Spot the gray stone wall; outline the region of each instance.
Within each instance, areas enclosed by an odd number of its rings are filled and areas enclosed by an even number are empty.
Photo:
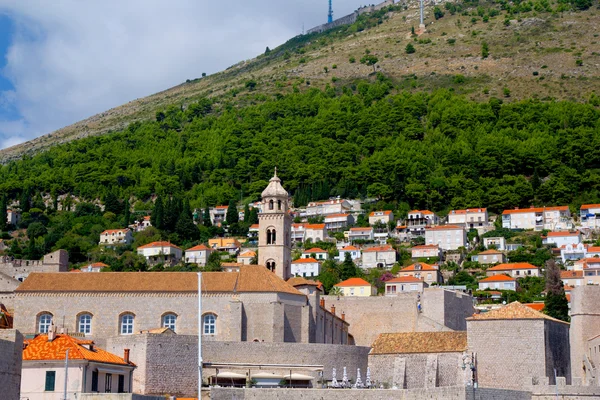
[[[530,383],[532,377],[546,378],[545,320],[468,320],[467,338],[469,351],[475,353],[477,362],[477,376],[479,385],[483,387],[517,389],[525,388],[528,378]]]
[[[0,386],[2,394],[0,397],[6,400],[19,400],[20,396],[21,373],[23,340],[23,336],[17,330],[11,329],[6,330],[0,330]]]
[[[23,280],[32,272],[68,272],[68,252],[65,250],[58,250],[44,256],[43,260],[27,260],[15,259],[11,257],[5,256],[0,257],[0,272],[12,278],[19,280]]]
[[[565,378],[566,384],[571,385],[571,379],[570,347],[569,340],[569,325],[550,321],[545,321],[545,330],[546,376],[549,377],[549,383],[555,386],[555,370],[556,376]]]
[[[600,286],[585,285],[574,288],[571,293],[571,314],[570,337],[571,365],[572,378],[580,378],[585,382],[587,378],[584,369],[584,363],[588,349],[588,339],[597,336],[600,332]]]

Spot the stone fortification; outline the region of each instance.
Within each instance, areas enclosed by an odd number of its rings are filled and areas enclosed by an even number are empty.
[[[334,304],[338,313],[344,313],[346,320],[350,323],[349,332],[354,338],[356,345],[370,346],[380,333],[427,331],[466,330],[466,318],[474,313],[472,297],[463,293],[436,288],[425,289],[420,299],[416,293],[403,293],[395,296],[359,297],[346,297],[324,296],[327,307]],[[418,313],[417,306],[419,300],[422,305],[422,312]]]
[[[133,390],[143,394],[159,394],[166,393],[193,396],[197,390],[197,337],[189,335],[161,334],[139,334],[110,338],[107,342],[106,350],[120,355],[126,347],[130,349],[130,358],[138,367],[134,373]],[[203,342],[203,362],[209,363],[293,364],[312,365],[324,365],[324,380],[331,380],[332,369],[337,367],[339,380],[344,366],[347,367],[349,379],[355,380],[357,368],[361,369],[364,381],[367,364],[368,347],[337,345],[292,343],[242,342]],[[215,373],[215,369],[205,368],[203,372],[204,380]],[[317,378],[316,372],[302,371],[303,374],[309,374]],[[240,373],[244,373],[248,371],[231,370]]]
[[[354,23],[359,15],[366,13],[369,13],[377,11],[383,8],[394,4],[394,0],[387,0],[383,2],[376,5],[366,6],[360,8],[350,14],[337,19],[330,23],[323,24],[310,29],[307,32],[307,34],[320,33],[340,26],[347,25]]]
[[[10,329],[6,330],[0,330],[0,386],[2,393],[0,397],[6,400],[19,400],[20,396],[21,372],[23,341],[23,336],[17,330]]]
[[[33,272],[68,272],[68,252],[65,250],[58,250],[44,256],[43,260],[27,260],[15,259],[11,257],[5,256],[0,257],[0,273],[17,280],[21,282],[26,279],[29,274]]]
[[[570,336],[571,356],[572,374],[573,378],[580,378],[583,384],[597,375],[597,370],[590,361],[591,351],[588,341],[600,334],[600,286],[587,285],[574,288],[571,293],[571,329]]]

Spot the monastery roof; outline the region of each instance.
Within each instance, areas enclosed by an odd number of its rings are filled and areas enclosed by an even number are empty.
[[[287,191],[282,187],[280,178],[277,175],[277,170],[275,169],[274,175],[269,181],[268,185],[261,194],[262,198],[269,197],[282,197],[287,198],[289,195]]]
[[[516,281],[516,279],[512,277],[505,275],[493,275],[495,276],[491,276],[484,279],[479,280],[480,284],[482,282],[493,282],[512,281]]]
[[[301,258],[296,260],[292,262],[292,264],[296,264],[313,263],[318,263],[318,260],[315,259],[311,257],[307,257],[309,258]]]
[[[578,278],[583,278],[583,271],[581,270],[577,271],[561,271],[560,275],[561,279]]]
[[[354,246],[350,245],[348,246],[346,246],[341,249],[341,251],[359,251],[360,249]]]
[[[108,234],[121,232],[124,233],[131,230],[128,228],[124,228],[122,229],[115,229],[105,230],[100,234]]]
[[[386,284],[389,283],[418,283],[416,282],[423,283],[424,281],[425,280],[416,278],[413,276],[402,276],[400,277],[394,278],[385,282]]]
[[[335,285],[333,286],[343,287],[364,286],[371,286],[371,284],[361,278],[355,278],[357,277],[353,278],[350,278],[346,280]]]
[[[327,251],[320,248],[310,248],[312,249],[304,250],[303,253],[327,253]]]
[[[529,263],[523,262],[521,263],[506,263],[500,264],[491,268],[488,268],[487,271],[504,271],[508,270],[529,269],[537,269],[539,268]]]
[[[415,332],[393,333],[382,333],[377,337],[372,346],[370,354],[393,354],[416,353],[433,353],[456,352],[464,352],[467,348],[467,332],[452,331],[448,332]]]
[[[88,349],[84,345],[94,345],[92,340],[80,340],[71,336],[62,334],[57,334],[53,341],[48,341],[48,335],[41,334],[26,342],[26,346],[23,351],[23,361],[50,360],[65,360],[66,356],[66,350],[69,349],[69,360],[85,360],[104,363],[135,366],[132,362],[126,363],[124,359],[114,354],[108,352],[95,346],[92,346],[93,350]]]
[[[463,230],[463,228],[459,226],[455,225],[442,225],[438,226],[432,227],[427,227],[426,229],[431,231],[433,230],[437,231],[448,230]]]
[[[569,325],[568,323],[551,317],[533,309],[517,301],[516,301],[498,309],[484,313],[475,314],[471,317],[467,318],[467,320],[522,320],[545,319]]]
[[[197,292],[197,273],[193,272],[111,272],[92,274],[39,273],[34,271],[26,279],[16,290],[21,293],[34,292],[143,292],[149,293],[172,292]],[[253,265],[241,265],[238,272],[206,272],[202,274],[202,291],[209,293],[278,292],[301,295],[298,291],[263,266]]]
[[[491,249],[483,251],[479,253],[478,254],[478,255],[482,255],[497,254],[503,254],[503,253],[497,250]]]
[[[417,271],[437,271],[437,268],[436,268],[432,265],[421,262],[417,263],[415,263],[411,265],[400,270],[400,272]],[[420,269],[416,269],[414,268],[418,265],[422,266],[421,267]]]
[[[383,246],[379,246],[367,248],[363,250],[363,254],[365,252],[395,252],[394,248],[390,245],[385,245]]]
[[[203,244],[201,244],[196,246],[195,246],[186,250],[186,252],[189,251],[203,251],[210,250],[212,249]]]
[[[178,249],[182,250],[179,247],[171,243],[162,241],[156,241],[158,242],[154,242],[141,246],[139,246],[138,249],[154,248],[159,247],[169,247]]]
[[[519,209],[521,208],[516,208],[512,210],[505,210],[503,211],[503,215],[522,213],[529,213],[534,212],[539,213],[547,211],[568,211],[568,206],[555,206],[551,207],[534,207]]]
[[[305,227],[307,229],[320,230],[325,229],[325,224],[306,224]]]
[[[392,211],[386,210],[382,210],[384,211],[374,211],[369,214],[370,218],[371,217],[379,216],[378,213],[383,213],[383,215],[387,215],[385,216],[391,215]]]
[[[449,215],[454,214],[454,215],[459,214],[476,213],[481,212],[485,212],[488,210],[485,208],[470,208],[472,209],[455,210],[451,210],[449,214]]]

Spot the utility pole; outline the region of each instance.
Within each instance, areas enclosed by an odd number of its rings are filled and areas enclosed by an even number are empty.
[[[419,27],[421,31],[424,31],[425,27],[424,22],[424,0],[420,0],[420,23]]]
[[[332,4],[332,0],[329,0],[329,4],[328,19],[328,23],[334,22],[333,21],[333,13]]]
[[[64,389],[64,400],[68,400],[68,365],[69,349],[66,350],[65,365],[65,370]]]
[[[202,273],[198,271],[198,399],[202,398],[201,397],[202,379],[202,370],[203,366],[202,353],[202,302],[201,295]]]

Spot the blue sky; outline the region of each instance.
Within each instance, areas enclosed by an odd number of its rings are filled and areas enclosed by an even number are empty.
[[[204,72],[213,73],[262,53],[267,46],[273,48],[300,33],[303,23],[306,29],[325,22],[327,17],[327,0],[231,0],[227,2],[213,2],[194,0],[95,0],[90,1],[72,0],[0,0],[0,148],[5,148],[56,130],[132,100],[152,94],[200,76]],[[359,0],[334,0],[334,16],[340,17],[367,3]]]

